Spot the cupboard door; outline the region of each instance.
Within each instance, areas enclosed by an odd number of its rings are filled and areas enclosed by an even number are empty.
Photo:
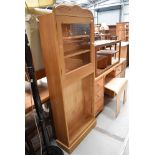
[[[64,75],[81,68],[82,67],[87,65],[88,64],[92,63],[91,45],[92,39],[91,34],[93,34],[91,31],[91,23],[92,25],[90,18],[79,18],[69,17],[67,18],[59,16],[57,20],[58,36],[60,47],[60,55],[62,63],[62,69],[63,75]]]

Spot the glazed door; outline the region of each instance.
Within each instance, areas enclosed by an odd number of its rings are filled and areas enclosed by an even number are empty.
[[[89,18],[72,17],[64,16],[58,16],[56,20],[57,21],[58,37],[59,44],[60,50],[60,54],[62,65],[61,63],[62,73],[65,76],[72,74],[74,74],[76,72],[81,72],[79,71],[85,69],[89,69],[89,68],[93,61],[93,56],[92,54],[94,38],[93,33],[94,35],[93,26],[93,20],[92,20]]]

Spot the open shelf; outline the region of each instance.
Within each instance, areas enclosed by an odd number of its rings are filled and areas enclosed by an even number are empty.
[[[73,51],[64,52],[65,59],[66,58],[67,58],[81,54],[86,53],[91,51],[88,49],[85,50]]]
[[[64,40],[64,43],[67,44],[76,43],[80,43],[84,41],[84,40],[80,38],[77,38],[73,39],[72,40],[70,39]]]
[[[112,58],[112,62],[111,65],[107,65],[105,68],[101,69],[102,68],[97,68],[96,71],[97,76],[101,74],[112,67],[114,65],[118,63],[119,63],[120,59],[119,61],[119,58],[114,58],[116,59]]]
[[[119,51],[111,49],[104,49],[106,50],[101,50],[97,52],[97,55],[109,55],[114,54],[118,52],[119,52]]]
[[[91,36],[89,35],[79,35],[77,36],[73,36],[63,37],[63,40],[68,40],[81,38],[89,38]]]
[[[89,74],[83,78],[75,81],[76,82],[71,83],[70,86],[64,88],[64,101],[65,105],[66,117],[68,129],[69,139],[69,143],[72,144],[75,140],[79,138],[84,131],[94,122],[94,117],[92,113],[92,108],[93,98],[92,94],[94,87],[91,85],[94,80],[93,77],[94,76],[93,74]],[[73,93],[72,94],[72,95],[69,94]]]
[[[76,53],[74,56],[69,56],[65,58],[65,69],[66,73],[73,70],[83,66],[91,62],[90,57],[90,52],[88,51],[84,51],[86,52],[81,52],[77,55]]]

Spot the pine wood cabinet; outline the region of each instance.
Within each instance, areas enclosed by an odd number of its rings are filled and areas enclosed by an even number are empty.
[[[116,25],[108,25],[109,29],[109,33],[113,36],[117,35],[116,34]]]
[[[116,39],[123,41],[128,41],[129,39],[129,22],[119,22],[121,23],[117,23],[116,26],[116,35],[119,37]]]
[[[52,102],[52,109],[56,133],[57,141],[58,145],[59,145],[68,152],[71,153],[74,149],[95,125],[96,121],[94,115],[94,81],[95,59],[94,44],[94,26],[93,17],[92,13],[88,10],[82,9],[78,6],[68,6],[62,5],[54,8],[52,13],[44,15],[39,17],[39,24],[41,43],[42,50],[43,54],[43,58],[48,82],[49,92],[50,97]]]
[[[94,106],[95,116],[97,116],[104,108],[104,94],[113,95],[112,92],[104,88],[104,85],[112,79],[116,77],[125,77],[126,61],[126,59],[122,58],[121,58],[119,63],[116,64],[104,72],[100,75],[95,78],[95,101]]]

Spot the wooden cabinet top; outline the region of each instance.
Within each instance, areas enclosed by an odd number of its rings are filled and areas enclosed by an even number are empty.
[[[57,15],[61,15],[65,16],[63,15],[78,17],[89,17],[93,18],[93,15],[91,11],[87,9],[84,9],[77,5],[60,5],[56,6],[53,10],[54,14]]]

